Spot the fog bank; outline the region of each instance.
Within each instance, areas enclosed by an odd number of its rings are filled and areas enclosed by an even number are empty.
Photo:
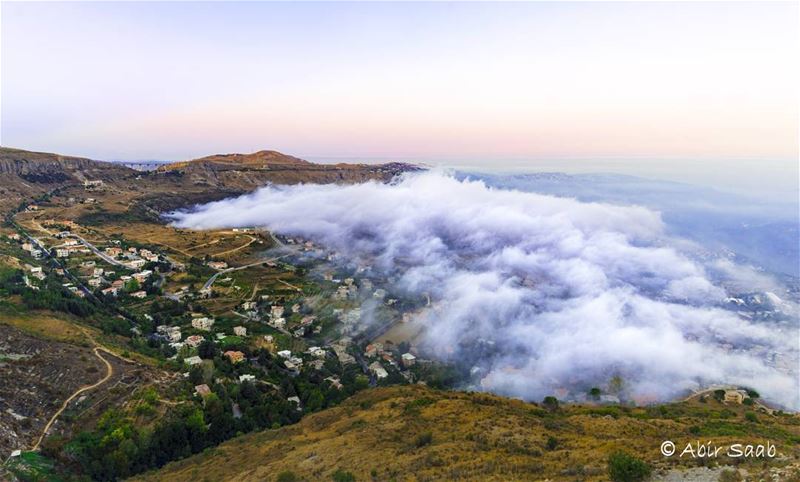
[[[176,226],[199,229],[260,225],[277,232],[316,240],[352,259],[370,259],[376,269],[397,275],[397,289],[412,295],[430,294],[437,309],[426,312],[425,348],[442,359],[475,359],[475,382],[478,388],[536,400],[560,387],[606,386],[613,376],[623,377],[627,395],[644,400],[663,400],[691,388],[712,383],[744,384],[787,406],[798,407],[798,375],[775,366],[775,358],[788,357],[796,368],[798,345],[797,323],[755,322],[728,308],[727,294],[712,274],[721,272],[719,259],[699,260],[693,243],[668,236],[659,214],[641,207],[624,207],[487,187],[483,182],[456,179],[442,173],[432,172],[405,177],[392,184],[269,186],[247,195],[170,214]],[[737,274],[748,270],[736,267]]]

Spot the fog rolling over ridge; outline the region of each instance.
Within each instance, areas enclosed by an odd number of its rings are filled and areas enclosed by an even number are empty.
[[[426,311],[424,343],[427,351],[445,359],[475,360],[475,386],[497,393],[537,400],[563,386],[575,392],[594,386],[605,386],[615,374],[623,378],[628,396],[645,400],[665,400],[683,391],[712,383],[730,383],[753,387],[772,400],[791,407],[800,407],[797,368],[798,348],[796,305],[767,277],[722,258],[708,257],[697,243],[670,236],[659,214],[645,208],[592,203],[526,192],[488,188],[483,182],[459,179],[436,171],[407,176],[392,184],[268,186],[250,194],[170,214],[176,226],[198,229],[261,225],[277,232],[306,237],[325,244],[350,259],[369,258],[374,268],[397,276],[396,290],[413,295],[430,294],[435,308]],[[759,288],[777,290],[768,297],[785,312],[765,321],[735,311],[721,282],[729,278],[758,281]]]

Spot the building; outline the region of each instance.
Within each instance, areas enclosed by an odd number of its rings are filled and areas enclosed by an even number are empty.
[[[100,292],[104,295],[118,296],[119,288],[117,287],[110,287],[105,289],[104,289]]]
[[[200,345],[204,340],[204,337],[203,337],[199,335],[191,335],[185,340],[185,344],[191,347],[196,347]]]
[[[742,404],[745,398],[745,394],[739,390],[726,390],[724,396],[724,402],[729,403]]]
[[[401,359],[403,366],[408,367],[410,367],[414,365],[416,361],[416,357],[412,354],[410,353],[406,353],[402,355],[401,354]]]
[[[234,351],[230,350],[225,352],[224,353],[224,357],[225,356],[234,364],[238,363],[244,360],[245,358],[244,354],[240,351]]]
[[[195,365],[200,364],[202,363],[202,359],[198,356],[193,356],[184,359],[184,363],[191,366]]]
[[[146,298],[147,294],[145,291],[139,290],[141,291],[137,291],[130,294],[130,296],[135,298],[142,299]]]
[[[234,335],[243,337],[247,335],[247,331],[246,327],[240,326],[233,327]]]
[[[122,252],[121,248],[117,247],[109,247],[104,250],[108,255],[112,257],[116,257],[120,255]]]
[[[137,273],[135,273],[131,276],[135,279],[140,283],[144,282],[144,281],[152,275],[152,271],[150,270],[144,270]]]
[[[71,252],[67,249],[63,248],[57,248],[56,251],[56,256],[62,258],[64,258],[69,257],[70,253]]]
[[[293,355],[292,354],[290,350],[284,350],[277,352],[277,355],[283,358],[289,358]]]
[[[202,317],[200,318],[194,318],[191,322],[192,327],[199,330],[206,331],[210,331],[214,324],[214,320],[210,318],[206,317]]]
[[[130,261],[125,265],[132,269],[139,269],[143,267],[147,262],[146,260],[142,259],[137,259]]]
[[[254,381],[256,377],[253,375],[247,374],[243,374],[239,376],[239,381],[242,382],[250,381]]]
[[[212,261],[207,263],[208,266],[214,269],[218,270],[222,270],[227,268],[228,266],[226,262],[222,261]]]
[[[195,391],[196,394],[204,398],[212,393],[210,389],[207,384],[202,384],[194,387]]]
[[[369,365],[369,370],[378,380],[388,377],[388,373],[380,363],[376,361]]]

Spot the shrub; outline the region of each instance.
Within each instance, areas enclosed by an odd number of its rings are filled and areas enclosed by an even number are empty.
[[[276,482],[296,482],[298,479],[296,475],[293,472],[289,471],[283,471],[277,475]]]
[[[549,436],[546,442],[546,448],[551,451],[555,449],[558,445],[558,441],[555,437],[551,436]]]
[[[554,397],[552,396],[548,396],[544,398],[542,403],[543,407],[550,411],[554,411],[558,409],[559,405],[559,404],[558,400]]]
[[[745,415],[745,420],[749,421],[747,422],[751,422],[755,423],[758,422],[758,419],[755,413],[753,412],[746,412]]]
[[[432,442],[432,432],[426,432],[419,435],[415,440],[415,447],[419,448],[428,445]]]
[[[340,470],[338,470],[333,474],[332,479],[336,482],[355,482],[356,479],[352,473]]]
[[[611,454],[608,460],[608,471],[610,479],[615,482],[637,482],[642,481],[649,477],[651,473],[651,467],[644,462],[624,452],[619,451]]]

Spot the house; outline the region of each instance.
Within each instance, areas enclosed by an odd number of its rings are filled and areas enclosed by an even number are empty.
[[[135,298],[142,299],[146,298],[147,294],[145,291],[139,290],[141,291],[137,291],[130,294],[130,296]]]
[[[289,358],[293,355],[292,354],[290,350],[284,350],[277,352],[277,355],[283,358]]]
[[[104,269],[95,267],[93,271],[93,276],[102,276],[104,273]]]
[[[218,270],[222,270],[227,268],[228,266],[226,262],[222,261],[212,261],[207,263],[208,266],[214,269]]]
[[[270,325],[277,329],[284,329],[286,324],[286,322],[284,318],[279,318],[275,319],[271,319],[269,323],[269,325]]]
[[[31,273],[38,273],[42,272],[42,267],[38,266],[30,266],[29,270],[30,270]]]
[[[247,335],[247,331],[246,327],[240,326],[233,327],[234,335],[243,337]]]
[[[144,270],[137,273],[135,273],[131,276],[135,279],[140,283],[144,282],[146,279],[152,275],[152,271],[150,270]]]
[[[198,356],[193,356],[184,359],[184,363],[191,366],[196,365],[202,363],[202,359]]]
[[[83,186],[87,189],[89,189],[98,187],[102,187],[104,183],[102,180],[84,180]]]
[[[723,399],[725,403],[729,403],[742,404],[745,398],[745,393],[739,390],[726,390],[724,395],[724,399]]]
[[[369,371],[379,380],[387,377],[388,373],[380,363],[376,361],[369,365]]]
[[[125,265],[132,269],[137,269],[141,268],[147,263],[146,260],[142,259],[135,259],[129,262]]]
[[[185,341],[186,345],[190,346],[191,347],[196,347],[200,345],[204,339],[205,338],[199,335],[190,335]]]
[[[224,356],[228,357],[231,363],[235,364],[240,362],[244,360],[245,358],[244,354],[240,351],[234,351],[231,350],[224,352]]]
[[[242,306],[242,310],[246,311],[255,310],[257,306],[256,302],[251,301],[247,301],[249,302],[242,303],[241,308]]]
[[[239,381],[242,382],[250,381],[254,381],[256,377],[253,375],[247,374],[243,374],[239,376]]]
[[[206,384],[202,384],[194,387],[195,391],[196,394],[204,398],[212,393],[208,385]]]
[[[339,390],[340,390],[344,387],[343,386],[340,381],[337,377],[330,376],[330,377],[325,378],[325,382],[326,381],[330,382],[333,387]]]
[[[81,263],[81,266],[87,268],[94,268],[96,264],[97,263],[93,260],[88,260],[90,261],[85,261]]]
[[[406,353],[401,355],[401,360],[404,367],[410,367],[414,365],[416,361],[416,357],[412,354],[410,353]]]
[[[61,248],[57,248],[56,251],[56,256],[62,258],[64,258],[69,257],[70,253],[71,252],[67,249]]]
[[[381,353],[384,349],[383,344],[379,343],[368,344],[365,350],[365,356],[369,357],[373,357]]]
[[[96,288],[97,287],[101,286],[102,282],[103,284],[103,279],[98,277],[95,277],[88,280],[88,285]]]
[[[117,247],[109,247],[104,250],[107,254],[113,258],[119,256],[122,252],[121,248]]]
[[[199,330],[206,331],[210,331],[214,324],[214,320],[210,318],[206,317],[201,317],[199,318],[194,318],[191,322],[192,327]]]
[[[104,295],[118,296],[119,288],[117,287],[110,287],[105,289],[104,289],[100,292]]]
[[[327,353],[325,349],[323,349],[319,347],[313,346],[308,349],[308,353],[318,358],[322,358],[326,357]]]
[[[270,317],[275,319],[280,318],[283,316],[284,312],[284,307],[279,305],[272,305],[270,313]]]

